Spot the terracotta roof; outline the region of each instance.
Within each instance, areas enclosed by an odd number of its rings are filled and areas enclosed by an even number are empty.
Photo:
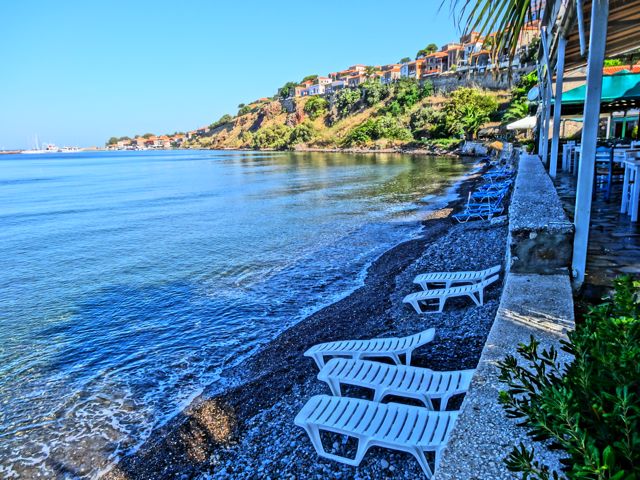
[[[640,73],[640,63],[632,66],[630,65],[612,66],[603,68],[603,75],[612,75],[620,72],[624,70],[627,70],[632,73]]]
[[[445,52],[435,52],[426,56],[426,58],[431,58],[429,57],[436,58],[440,58],[448,56],[449,55]]]

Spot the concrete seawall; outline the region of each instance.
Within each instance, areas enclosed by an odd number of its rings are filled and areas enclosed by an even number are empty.
[[[508,479],[519,478],[516,474],[507,470],[503,460],[519,443],[535,448],[537,459],[553,468],[559,468],[558,452],[551,451],[541,444],[531,441],[524,429],[516,426],[516,422],[508,418],[498,400],[499,392],[507,387],[498,381],[499,371],[497,363],[509,355],[514,355],[519,344],[528,342],[532,335],[545,347],[555,345],[559,350],[559,343],[574,326],[573,300],[568,268],[571,252],[572,228],[563,211],[557,194],[538,157],[523,154],[519,160],[518,173],[510,207],[509,238],[507,249],[507,271],[500,306],[477,367],[471,387],[462,405],[460,416],[435,477],[439,480],[480,479]],[[571,360],[567,354],[560,352],[561,362]]]

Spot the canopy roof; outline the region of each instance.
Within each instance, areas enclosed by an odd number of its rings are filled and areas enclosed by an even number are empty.
[[[615,75],[604,76],[602,80],[601,111],[617,111],[640,107],[640,74],[636,73],[619,73]],[[582,109],[585,101],[586,89],[586,85],[583,85],[564,92],[562,97],[563,113],[568,113],[577,111]],[[565,106],[572,106],[575,108],[565,108]]]

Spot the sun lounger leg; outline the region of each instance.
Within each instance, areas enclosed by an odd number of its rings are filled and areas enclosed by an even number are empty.
[[[392,358],[396,365],[402,365],[402,363],[398,355],[394,353],[389,356]]]
[[[477,306],[480,306],[481,304],[480,300],[476,297],[476,295],[472,292],[473,293],[469,293],[468,295],[473,301]]]
[[[341,386],[339,381],[335,379],[330,378],[327,382],[331,391],[334,396],[336,396],[340,397],[341,395]]]
[[[411,304],[415,310],[418,314],[422,313],[421,309],[417,301],[412,301]]]
[[[410,351],[405,352],[405,364],[408,366],[412,365],[411,364],[412,350],[408,350]]]
[[[305,425],[304,428],[308,435],[317,453],[321,456],[325,455],[326,453],[322,444],[320,433],[318,428],[312,425]]]
[[[442,297],[440,297],[439,302],[439,307],[438,312],[441,313],[442,313],[447,299],[446,295]]]
[[[425,455],[423,450],[419,448],[415,448],[412,453],[418,462],[422,469],[427,479],[432,479],[433,473],[428,463]]]
[[[321,354],[317,354],[312,357],[315,361],[317,365],[320,370],[324,367],[325,364],[323,355]]]

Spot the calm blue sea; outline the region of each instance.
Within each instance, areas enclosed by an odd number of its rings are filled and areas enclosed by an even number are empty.
[[[418,218],[453,195],[451,187],[472,165],[456,159],[405,156],[195,151],[129,152],[0,156],[0,478],[95,477],[121,455],[142,442],[153,428],[165,422],[218,377],[221,368],[246,356],[264,339],[268,339],[311,312],[343,296],[361,284],[367,265],[384,251],[419,232]]]

